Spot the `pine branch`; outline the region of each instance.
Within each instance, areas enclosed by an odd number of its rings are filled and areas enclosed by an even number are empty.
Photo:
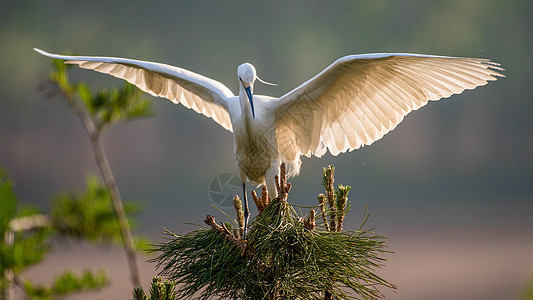
[[[309,230],[312,231],[314,230],[316,226],[315,219],[315,210],[313,209],[311,209],[309,213],[309,214],[308,218],[304,220],[304,227]]]
[[[289,194],[291,188],[291,184],[287,182],[286,177],[286,168],[284,163],[282,163],[280,167],[280,172],[279,176],[275,174],[275,180],[276,188],[278,195],[277,199],[282,202],[287,201],[288,196],[288,192]]]
[[[182,236],[166,231],[170,241],[160,244],[154,251],[160,254],[151,262],[156,262],[161,274],[177,283],[177,298],[182,299],[186,298],[209,299],[216,297],[227,299],[344,299],[359,297],[361,299],[376,299],[383,296],[377,287],[395,288],[395,286],[376,275],[374,270],[381,267],[384,260],[380,255],[386,252],[383,237],[361,229],[354,231],[342,231],[342,223],[350,205],[347,196],[348,187],[340,186],[334,197],[337,205],[336,213],[333,217],[326,196],[321,197],[323,205],[320,206],[322,217],[336,220],[337,227],[328,227],[328,221],[317,225],[315,209],[311,210],[306,218],[299,215],[287,200],[291,185],[286,180],[283,165],[280,175],[276,177],[276,187],[278,191],[278,197],[265,207],[263,211],[252,220],[246,242],[242,241],[236,234],[232,234],[230,225],[216,223],[214,217],[208,215],[205,221],[211,228],[197,230]],[[326,189],[333,190],[332,179],[328,173]],[[365,213],[363,224],[367,217]]]
[[[252,197],[258,209],[259,213],[259,214],[263,212],[266,207],[271,202],[266,185],[262,185],[262,190],[261,197],[259,198],[254,190],[252,190]]]
[[[319,194],[317,198],[319,203],[319,207],[321,211],[321,213],[326,231],[331,231],[328,223],[326,211],[326,203],[327,197],[323,194]]]
[[[339,186],[336,193],[335,194],[337,207],[336,208],[337,216],[336,214],[337,220],[337,226],[336,231],[338,232],[342,231],[344,219],[347,213],[348,195],[348,193],[352,187],[348,186],[339,185]]]
[[[334,182],[334,173],[335,169],[331,164],[330,166],[323,168],[323,185],[326,190],[327,201],[328,201],[330,212],[329,211],[330,221],[329,227],[331,231],[335,231],[337,228],[337,219],[336,215],[337,207],[336,202],[335,191],[333,186]]]
[[[261,200],[257,195],[255,191],[256,190],[252,190],[251,192],[252,196],[253,199],[260,214],[263,210],[264,210],[265,206]]]
[[[232,234],[226,226],[225,224],[220,225],[216,224],[215,219],[213,216],[207,215],[206,219],[204,221],[206,224],[210,226],[218,232],[222,234],[232,243],[238,247],[242,249],[243,253],[246,253],[247,256],[252,257],[253,257],[253,253],[251,249],[246,246],[246,241],[240,239]]]
[[[133,300],[176,300],[175,286],[175,282],[167,280],[163,281],[161,277],[155,276],[152,281],[150,288],[150,298],[147,297],[142,287],[135,288],[132,294],[133,296]]]
[[[239,228],[235,230],[240,234],[235,236],[238,238],[242,236],[245,224],[243,208],[242,207],[242,202],[238,196],[236,195],[233,200],[234,209],[235,209],[237,217],[237,222],[239,226]]]

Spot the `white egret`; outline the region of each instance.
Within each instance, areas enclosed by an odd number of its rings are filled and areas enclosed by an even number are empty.
[[[274,177],[279,171],[280,162],[285,162],[289,176],[298,175],[301,166],[300,155],[321,157],[328,149],[333,156],[371,144],[401,123],[406,114],[423,106],[430,100],[438,100],[485,84],[502,76],[500,65],[486,59],[395,53],[351,55],[339,59],[318,74],[286,94],[278,98],[253,94],[254,83],[257,77],[255,68],[249,62],[238,66],[239,93],[237,97],[222,83],[187,70],[169,65],[123,58],[57,55],[34,49],[41,54],[126,80],[152,95],[166,98],[211,118],[227,130],[233,132],[235,157],[240,173],[244,196],[245,230],[249,217],[246,189],[246,180],[259,184],[266,184],[270,195],[276,196]]]

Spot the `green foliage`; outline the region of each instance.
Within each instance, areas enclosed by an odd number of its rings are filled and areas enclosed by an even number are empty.
[[[54,60],[54,69],[49,76],[50,82],[53,86],[54,91],[59,91],[68,105],[75,111],[89,136],[96,159],[106,183],[107,189],[89,186],[87,193],[88,197],[73,195],[65,195],[55,202],[55,208],[52,213],[54,221],[61,230],[72,236],[84,236],[90,240],[97,241],[108,239],[121,240],[125,249],[130,268],[132,282],[134,286],[140,285],[139,280],[140,276],[134,253],[135,242],[131,232],[131,226],[126,213],[133,208],[129,204],[129,208],[123,204],[119,191],[101,141],[101,134],[103,129],[118,122],[131,119],[150,115],[150,101],[142,97],[142,93],[131,85],[126,84],[122,89],[103,89],[93,94],[84,83],[70,83],[68,79],[68,70],[63,61]],[[108,203],[112,206],[116,222],[109,216]],[[95,196],[98,201],[95,206],[90,199]]]
[[[177,299],[175,291],[175,282],[170,280],[165,280],[163,281],[161,277],[155,276],[152,281],[150,289],[150,298],[147,297],[142,287],[135,288],[133,292],[133,300],[173,300]]]
[[[98,182],[95,176],[88,178],[87,189],[83,194],[64,193],[52,200],[51,217],[40,214],[36,209],[24,208],[17,210],[16,198],[12,190],[12,182],[7,177],[4,171],[0,169],[0,292],[3,297],[5,289],[11,289],[13,285],[13,276],[17,276],[27,266],[41,261],[49,249],[48,242],[51,231],[62,233],[70,237],[87,239],[92,242],[115,241],[123,241],[127,248],[133,244],[129,230],[132,219],[126,219],[125,215],[138,212],[140,208],[139,204],[128,203],[123,206],[119,197],[114,203],[107,188]],[[59,60],[53,60],[54,69],[50,72],[49,77],[54,89],[49,92],[49,96],[59,91],[64,97],[66,101],[79,116],[93,143],[93,147],[98,146],[99,152],[95,149],[99,163],[108,164],[99,139],[100,134],[105,127],[123,121],[150,115],[150,101],[141,97],[142,93],[131,85],[126,85],[120,89],[102,89],[93,95],[85,83],[70,83],[68,75],[69,66]],[[99,273],[95,275],[87,271],[80,277],[68,272],[57,279],[51,287],[42,286],[35,287],[29,282],[25,283],[26,294],[33,298],[49,299],[53,295],[61,295],[82,290],[101,288],[107,281],[105,274]],[[146,247],[146,240],[139,239],[134,243],[139,247]],[[111,178],[112,174],[105,173],[104,168],[100,165],[105,178]],[[129,232],[128,239],[123,237],[125,229]],[[106,186],[115,186],[114,182],[108,182]],[[125,216],[118,223],[119,216]],[[132,248],[128,253],[134,253]],[[6,276],[6,270],[10,275]]]
[[[238,282],[243,278],[242,272],[246,270],[247,258],[242,255],[242,250],[233,244],[217,231],[204,229],[191,232],[182,237],[169,231],[165,232],[169,237],[171,241],[160,245],[157,251],[162,253],[152,262],[157,262],[157,267],[162,269],[160,274],[165,275],[174,280],[180,285],[177,290],[179,299],[192,297],[198,291],[203,290],[202,299],[207,299],[211,296],[217,295],[231,294],[236,288],[242,288],[242,283]]]
[[[5,272],[8,268],[12,268],[14,264],[13,259],[13,251],[11,248],[4,244],[4,238],[9,227],[9,223],[15,214],[16,206],[16,198],[12,189],[13,184],[3,169],[0,169],[0,293],[3,293],[5,286]]]
[[[81,193],[65,193],[58,196],[52,200],[51,219],[54,226],[58,231],[70,237],[87,239],[93,242],[111,241],[120,242],[121,240],[119,225],[113,209],[109,192],[105,186],[94,176],[90,176],[87,180],[87,188],[85,192]],[[138,204],[129,202],[124,205],[125,211],[130,215],[140,211],[140,205]],[[133,225],[133,219],[129,218],[128,221]]]
[[[12,219],[15,213],[16,207],[16,198],[14,193],[12,189],[13,185],[12,181],[8,177],[6,173],[3,169],[0,169],[0,224],[0,237],[4,237],[5,232],[8,228],[10,220]]]
[[[0,242],[0,295],[4,296],[4,290],[7,286],[6,270],[13,270],[15,276],[21,273],[27,266],[41,262],[50,249],[49,242],[52,233],[61,232],[77,238],[83,238],[98,242],[111,239],[115,240],[119,239],[118,226],[111,205],[109,193],[98,181],[95,177],[88,177],[87,190],[82,194],[64,194],[56,198],[53,205],[51,218],[41,214],[38,209],[29,206],[17,207],[17,200],[12,190],[13,184],[4,171],[0,168],[0,221],[2,232],[2,238]],[[52,299],[59,296],[77,292],[100,289],[109,283],[106,273],[102,271],[95,272],[85,271],[80,276],[68,271],[54,279],[53,283],[48,286],[42,285],[36,286],[27,280],[23,282],[23,287],[27,296],[32,299]],[[125,206],[126,211],[133,213],[140,209],[139,205],[131,203]],[[13,237],[7,245],[4,237],[8,231]],[[145,245],[146,241],[139,240],[138,245]],[[37,217],[44,221],[35,222]]]
[[[87,270],[80,276],[68,271],[55,278],[53,284],[49,286],[42,286],[44,285],[35,286],[29,281],[24,282],[24,288],[27,295],[33,299],[53,299],[55,295],[60,296],[83,291],[97,290],[102,288],[109,284],[109,281],[105,272],[106,271],[101,270],[95,273]]]
[[[526,284],[522,292],[520,293],[520,297],[517,298],[520,300],[533,300],[533,276],[530,276],[529,280],[527,280]]]
[[[143,97],[144,93],[130,83],[125,83],[123,87],[119,89],[101,89],[93,96],[88,87],[81,83],[76,85],[77,92],[79,97],[83,102],[97,125],[99,131],[106,126],[112,125],[121,121],[130,120],[136,118],[149,116],[153,113],[149,110],[151,101]]]
[[[342,231],[340,226],[332,228],[328,226],[327,218],[343,224],[338,217],[346,214],[348,205],[347,196],[349,187],[340,186],[334,198],[333,206],[324,209],[326,216],[321,216],[324,221],[316,224],[313,211],[307,219],[298,214],[291,204],[281,197],[272,201],[261,214],[252,221],[246,245],[246,250],[215,228],[196,230],[183,236],[167,231],[169,241],[159,245],[153,250],[161,254],[153,260],[161,270],[159,274],[167,276],[178,284],[177,293],[178,298],[189,298],[195,295],[200,299],[209,299],[216,296],[226,299],[311,299],[324,298],[326,293],[337,299],[356,298],[347,291],[351,290],[361,299],[375,299],[380,297],[379,286],[394,288],[394,286],[375,274],[374,270],[381,267],[384,260],[381,256],[385,251],[384,237],[366,230]],[[324,175],[330,179],[325,179],[326,193],[332,194],[332,174],[330,170]],[[368,217],[365,213],[363,224]]]
[[[3,282],[6,269],[12,269],[15,273],[19,273],[23,269],[28,266],[37,263],[42,260],[48,249],[47,240],[49,236],[49,227],[37,228],[30,231],[12,233],[14,243],[8,246],[5,242],[5,237],[11,221],[17,218],[27,217],[39,214],[39,212],[36,208],[24,207],[17,209],[17,202],[16,197],[12,189],[13,184],[11,179],[9,179],[5,171],[0,168],[0,232],[1,236],[0,245],[0,282]]]
[[[134,248],[139,251],[145,252],[150,251],[150,249],[153,243],[147,237],[143,236],[134,236],[133,239]]]
[[[49,251],[50,247],[48,242],[50,237],[51,232],[49,227],[41,227],[26,231],[16,232],[14,238],[14,243],[9,252],[11,253],[10,259],[10,268],[14,270],[16,273],[20,273],[25,268],[31,265],[39,263]]]
[[[56,84],[58,88],[62,91],[70,105],[77,105],[78,103],[75,99],[76,96],[80,99],[93,121],[99,133],[106,127],[117,123],[123,121],[131,120],[137,118],[150,116],[154,113],[151,110],[151,101],[144,97],[144,93],[133,85],[127,83],[120,89],[115,88],[103,89],[93,93],[85,83],[72,83],[69,81],[68,72],[70,64],[65,64],[63,60],[53,59],[54,70],[50,72],[49,77],[50,81]]]
[[[68,75],[68,70],[73,65],[67,64],[60,60],[54,59],[52,61],[54,69],[55,70],[49,73],[49,79],[58,85],[59,89],[63,91],[69,97],[75,95],[75,87],[70,83]]]

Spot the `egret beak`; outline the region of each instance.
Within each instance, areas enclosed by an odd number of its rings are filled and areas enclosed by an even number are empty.
[[[249,100],[251,107],[253,119],[255,119],[254,105],[253,102],[253,94],[252,94],[250,86],[246,87],[245,85],[245,90]]]
[[[251,91],[251,85],[245,84],[239,77],[239,79],[243,85],[244,88],[250,103],[251,108],[252,112],[252,116],[254,120],[255,118],[254,106],[253,101],[253,95]]]

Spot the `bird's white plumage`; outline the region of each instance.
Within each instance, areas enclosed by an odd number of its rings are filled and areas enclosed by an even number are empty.
[[[333,156],[375,142],[401,122],[406,114],[423,106],[430,100],[438,100],[487,83],[502,75],[497,64],[485,59],[394,53],[368,54],[347,56],[339,59],[315,76],[281,97],[253,96],[255,107],[255,119],[250,112],[251,98],[245,93],[245,87],[253,91],[253,84],[256,77],[255,68],[250,64],[240,65],[238,71],[240,92],[238,98],[222,83],[184,69],[163,64],[121,58],[57,55],[34,49],[39,53],[103,73],[124,79],[153,95],[167,98],[212,118],[224,128],[235,133],[235,157],[244,183],[247,178],[259,184],[266,179],[270,194],[274,189],[273,183],[267,181],[277,172],[280,161],[288,164],[289,176],[299,173],[301,155],[321,157],[328,149]]]
[[[379,139],[401,122],[406,114],[423,106],[430,100],[438,100],[484,84],[501,76],[498,65],[485,59],[463,58],[397,53],[346,56],[338,60],[320,73],[280,98],[275,105],[276,132],[280,156],[285,161],[297,161],[301,155],[321,157],[327,149],[334,155],[368,145]]]
[[[186,107],[213,119],[227,130],[232,131],[232,127],[227,107],[229,99],[236,96],[226,86],[219,82],[193,72],[180,68],[164,64],[122,58],[108,57],[76,56],[67,56],[48,53],[39,49],[33,49],[46,56],[67,61],[67,63],[76,64],[83,68],[111,75],[125,80],[135,85],[144,91],[154,96],[166,98],[177,104],[181,103]]]

